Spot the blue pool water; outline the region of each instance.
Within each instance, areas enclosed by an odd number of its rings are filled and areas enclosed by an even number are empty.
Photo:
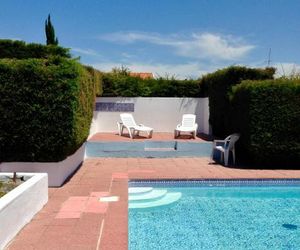
[[[223,181],[217,182],[213,181],[189,182],[133,182],[129,184],[129,250],[166,249],[300,249],[300,180],[296,181],[246,181]]]

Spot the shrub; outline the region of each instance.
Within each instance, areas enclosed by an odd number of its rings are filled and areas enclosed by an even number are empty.
[[[155,79],[142,79],[138,77],[130,76],[125,73],[107,73],[103,75],[103,96],[107,96],[112,97],[116,96],[131,97],[198,97],[202,95],[200,86],[198,80],[182,80],[161,78]]]
[[[102,77],[103,79],[103,73],[98,70],[97,70],[90,66],[84,66],[86,69],[90,74],[93,79],[94,85],[95,83],[95,91],[97,96],[101,96],[103,93],[103,82]]]
[[[140,84],[138,84],[142,81],[137,77],[133,77],[123,74],[122,74],[107,73],[103,75],[103,96],[112,96],[110,97],[118,96],[129,97],[140,96],[142,92],[142,89]]]
[[[93,112],[95,94],[93,78],[84,67],[80,65],[77,61],[59,57],[55,57],[47,59],[28,59],[24,60],[8,59],[4,59],[0,60],[0,115],[1,119],[0,128],[0,161],[57,161],[62,160],[76,151],[86,139],[88,135]]]
[[[248,162],[253,162],[259,164],[268,164],[273,166],[282,164],[287,165],[300,165],[300,80],[294,80],[280,79],[278,80],[252,81],[245,81],[241,84],[234,87],[231,102],[233,106],[234,115],[233,124],[235,130],[241,132],[242,136],[239,142],[239,155],[243,156]]]
[[[72,57],[71,56],[68,49],[59,46],[51,45],[45,45],[32,43],[26,44],[26,43],[22,41],[8,40],[0,39],[0,58],[13,58],[17,59],[38,58],[47,58],[51,56],[60,56],[68,58]]]
[[[259,69],[255,69],[237,66],[232,66],[227,68],[219,70],[213,73],[208,74],[201,79],[201,84],[203,91],[208,93],[209,99],[209,108],[210,116],[209,120],[212,127],[212,131],[215,136],[221,137],[225,137],[230,133],[234,132],[230,126],[231,114],[232,114],[229,101],[229,96],[231,89],[231,87],[238,84],[243,80],[249,79],[250,80],[268,79],[272,79],[275,72],[274,68]]]

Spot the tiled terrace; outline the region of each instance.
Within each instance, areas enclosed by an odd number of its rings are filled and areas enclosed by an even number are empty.
[[[95,134],[91,139],[90,137],[90,141],[117,141],[124,142],[141,141],[145,140],[156,141],[163,141],[174,140],[174,134],[172,133],[164,133],[154,132],[152,138],[148,138],[147,135],[141,133],[140,136],[135,136],[132,140],[129,135],[129,134],[125,132],[122,136],[119,136],[118,133],[99,133]],[[208,136],[204,135],[199,135],[194,139],[188,134],[183,134],[178,137],[175,140],[181,141],[198,142],[204,141],[209,139]]]
[[[175,158],[157,159],[135,158],[96,158],[87,159],[69,181],[62,188],[49,188],[49,202],[17,236],[7,248],[11,250],[41,249],[102,249],[106,250],[127,249],[128,244],[127,213],[127,207],[128,201],[127,197],[128,179],[152,179],[173,178],[177,179],[202,178],[300,178],[300,170],[249,170],[234,168],[228,168],[215,164],[211,164],[209,158]],[[108,203],[99,202],[99,198],[107,195],[120,196],[119,201]]]

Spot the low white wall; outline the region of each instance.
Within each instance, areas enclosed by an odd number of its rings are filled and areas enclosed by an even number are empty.
[[[0,198],[0,249],[4,249],[4,248],[14,237],[33,217],[48,201],[48,181],[47,174],[19,173],[18,172],[18,176],[32,177],[11,191],[7,194]],[[0,173],[0,175],[8,176],[12,177],[12,173]]]
[[[197,116],[198,132],[208,134],[210,133],[209,124],[209,115],[208,98],[144,98],[140,97],[136,98],[103,97],[102,97],[96,99],[96,101],[105,103],[109,102],[116,103],[134,103],[134,112],[131,112],[138,124],[141,123],[147,126],[154,128],[154,132],[173,132],[177,125],[181,122],[183,114],[194,114]],[[95,110],[90,132],[90,136],[99,132],[117,132],[117,122],[120,121],[120,114],[126,112],[110,112],[96,111]]]
[[[4,162],[0,164],[0,172],[25,172],[44,173],[48,173],[49,183],[49,187],[57,187],[61,186],[64,182],[80,165],[83,162],[85,154],[85,142],[73,155],[69,156],[64,160],[59,162]]]

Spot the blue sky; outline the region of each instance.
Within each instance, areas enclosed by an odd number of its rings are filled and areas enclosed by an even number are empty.
[[[278,74],[288,74],[293,70],[300,70],[300,0],[162,0],[53,0],[49,1],[41,0],[0,0],[0,38],[17,39],[29,42],[45,43],[44,22],[50,12],[60,45],[71,49],[73,56],[80,56],[82,62],[93,66],[104,71],[108,71],[113,67],[125,66],[134,71],[152,72],[159,76],[171,75],[180,78],[198,77],[208,72],[231,65],[244,65],[252,67],[266,67],[268,58],[268,52],[271,47],[271,66],[278,67]]]

